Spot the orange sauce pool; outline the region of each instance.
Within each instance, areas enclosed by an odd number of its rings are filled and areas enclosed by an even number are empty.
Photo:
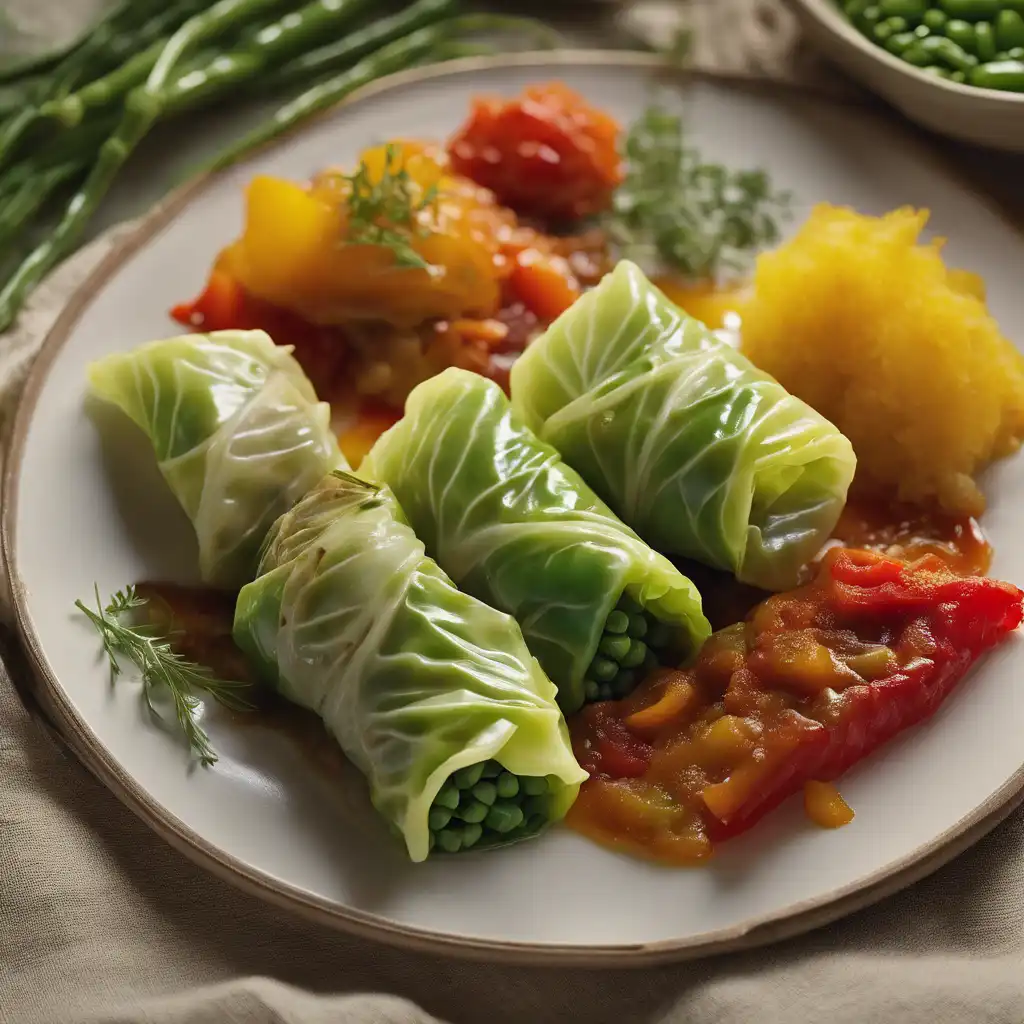
[[[751,296],[751,291],[748,285],[719,287],[710,282],[696,283],[670,276],[655,277],[654,282],[668,298],[687,313],[713,330],[724,330],[738,342],[744,306]]]

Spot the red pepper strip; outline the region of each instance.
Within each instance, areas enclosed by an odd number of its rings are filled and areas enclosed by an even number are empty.
[[[808,780],[831,781],[902,730],[930,716],[968,671],[975,660],[1019,625],[1024,615],[1023,593],[1011,585],[981,578],[958,578],[946,573],[922,572],[884,558],[873,564],[860,564],[844,555],[837,557],[829,569],[837,586],[830,591],[828,605],[847,619],[855,612],[863,619],[880,613],[897,614],[920,634],[924,629],[934,642],[934,650],[886,678],[847,688],[834,697],[821,723],[802,716],[804,728],[796,731],[797,743],[763,748],[752,756],[751,763],[761,762],[747,800],[718,817],[708,812],[707,825],[713,839],[723,839],[746,830],[781,801],[801,789]],[[926,602],[924,615],[906,615],[908,607],[915,610]]]

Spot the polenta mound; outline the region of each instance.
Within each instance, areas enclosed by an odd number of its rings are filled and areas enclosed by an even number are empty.
[[[929,213],[904,207],[879,218],[825,205],[818,206],[794,239],[758,259],[752,298],[743,313],[743,350],[753,362],[833,422],[851,441],[858,457],[857,489],[920,504],[935,503],[955,513],[978,514],[984,509],[984,498],[973,478],[985,464],[1018,450],[1024,433],[1024,362],[987,311],[983,281],[975,275],[945,267],[940,242],[918,243]]]

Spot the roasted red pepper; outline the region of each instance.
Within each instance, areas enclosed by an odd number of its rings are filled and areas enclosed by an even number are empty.
[[[909,564],[868,551],[837,549],[827,555],[814,582],[797,591],[771,597],[752,612],[746,623],[714,634],[692,667],[671,683],[675,693],[686,686],[694,692],[671,718],[641,711],[668,707],[664,682],[651,681],[624,702],[603,705],[572,723],[575,750],[590,761],[584,811],[570,816],[571,823],[598,838],[632,846],[652,855],[679,859],[678,850],[694,850],[693,836],[716,842],[746,830],[787,797],[804,789],[807,782],[832,780],[902,730],[932,715],[978,657],[1017,628],[1024,614],[1024,593],[1014,586],[979,577],[960,577],[932,554]],[[635,736],[628,724],[643,719],[659,723],[654,734],[648,726]],[[645,769],[639,771],[635,743],[647,751]],[[688,844],[666,842],[666,836],[688,836]],[[623,802],[622,787],[629,786],[635,800]],[[634,817],[623,827],[624,805]],[[666,800],[678,810],[674,816],[666,811]]]
[[[617,147],[619,127],[610,116],[588,105],[578,94],[559,82],[529,87],[520,98],[509,101],[487,97],[476,100],[469,119],[449,143],[448,152],[454,170],[493,191],[501,202],[519,213],[559,221],[570,221],[605,210],[624,175]]]

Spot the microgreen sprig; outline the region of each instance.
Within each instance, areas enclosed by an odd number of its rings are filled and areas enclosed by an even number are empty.
[[[716,278],[745,272],[758,249],[779,241],[779,221],[788,216],[791,200],[789,194],[775,190],[765,170],[733,171],[718,164],[705,162],[696,148],[687,144],[682,117],[653,104],[633,126],[626,140],[627,177],[614,196],[613,209],[605,226],[622,255],[642,263],[653,262],[696,279]]]
[[[186,660],[172,648],[170,638],[159,634],[154,626],[144,622],[128,624],[121,619],[139,612],[149,601],[138,596],[134,586],[129,586],[115,594],[105,608],[96,589],[96,611],[92,610],[79,599],[74,605],[89,618],[99,633],[108,660],[112,684],[122,672],[119,657],[126,657],[138,667],[141,677],[143,699],[152,715],[163,722],[164,718],[157,706],[158,696],[165,694],[171,698],[177,725],[202,765],[209,766],[218,761],[208,736],[194,717],[200,704],[196,692],[206,692],[224,706],[237,710],[249,709],[251,705],[241,693],[248,683],[216,678],[209,668]]]
[[[429,265],[412,247],[411,239],[428,237],[430,232],[421,225],[421,214],[437,209],[438,189],[436,184],[429,186],[417,200],[411,177],[395,144],[386,144],[384,154],[384,167],[379,181],[374,181],[365,162],[361,163],[352,175],[343,176],[351,188],[348,198],[348,233],[344,244],[384,246],[393,252],[396,266],[403,268],[428,269]]]

